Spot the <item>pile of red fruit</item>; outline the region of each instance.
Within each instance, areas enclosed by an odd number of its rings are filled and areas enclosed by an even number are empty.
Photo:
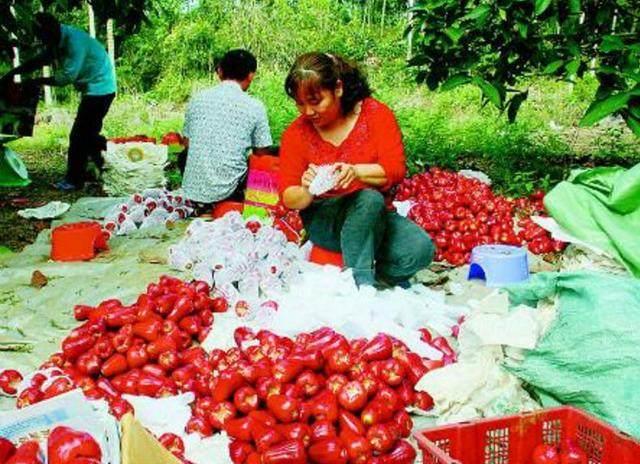
[[[469,263],[471,251],[475,246],[485,244],[504,244],[518,246],[526,244],[531,252],[538,254],[562,251],[567,244],[552,239],[549,233],[531,220],[529,216],[546,214],[543,202],[544,192],[538,191],[526,198],[512,199],[494,194],[490,186],[477,179],[468,177],[438,168],[431,168],[428,172],[415,175],[404,180],[398,187],[395,198],[396,201],[412,200],[416,203],[411,209],[408,217],[429,233],[436,246],[436,261],[445,261],[457,266]]]
[[[230,445],[231,460],[236,464],[369,463],[408,464],[414,462],[416,452],[404,439],[411,433],[412,421],[404,407],[415,406],[424,410],[432,409],[433,403],[429,394],[414,391],[415,383],[430,369],[442,366],[441,361],[431,364],[410,351],[402,342],[382,333],[370,340],[364,339],[348,340],[328,327],[300,334],[293,340],[264,330],[255,334],[247,328],[238,328],[234,334],[237,347],[227,351],[215,350],[208,358],[216,376],[210,393],[198,397],[187,429],[206,436],[223,429],[233,440]],[[207,360],[206,354],[202,351],[200,357]]]
[[[542,444],[537,446],[532,453],[531,464],[588,464],[587,454],[582,450],[574,440],[570,439],[565,439],[559,446],[548,444]]]
[[[63,426],[58,426],[51,430],[47,439],[47,463],[52,464],[101,464],[102,451],[97,441],[88,433]],[[18,446],[5,438],[0,437],[0,464],[41,464],[45,462],[42,455],[39,442],[34,440],[25,441]]]
[[[78,305],[74,309],[75,319],[85,322],[74,330],[62,341],[62,352],[53,354],[40,369],[49,369],[44,373],[36,373],[30,380],[30,385],[19,394],[16,405],[20,408],[59,395],[75,388],[80,388],[89,399],[103,398],[109,402],[113,414],[118,417],[130,410],[130,405],[119,396],[124,393],[156,397],[174,395],[178,392],[198,389],[209,392],[212,379],[210,367],[192,364],[193,345],[204,340],[213,325],[214,313],[227,311],[228,303],[223,297],[210,297],[210,288],[206,283],[197,281],[186,283],[176,278],[163,275],[157,284],[152,282],[134,304],[127,306],[115,299],[107,300],[95,307]]]

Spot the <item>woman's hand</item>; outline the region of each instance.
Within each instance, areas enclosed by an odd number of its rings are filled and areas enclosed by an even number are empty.
[[[309,165],[307,169],[303,174],[301,180],[301,185],[306,188],[308,189],[310,185],[315,178],[317,174],[317,165],[313,164],[309,164]]]
[[[335,163],[334,172],[335,177],[336,175],[336,189],[345,189],[349,187],[353,181],[357,179],[358,175],[355,166],[351,164],[345,163],[339,162],[341,163]]]

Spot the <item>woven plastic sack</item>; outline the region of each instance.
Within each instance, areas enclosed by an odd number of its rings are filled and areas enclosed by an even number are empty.
[[[637,340],[640,329],[640,280],[608,274],[584,272],[535,274],[527,285],[509,288],[512,303],[535,305],[539,300],[556,297],[558,306],[557,319],[535,349],[527,352],[522,364],[509,364],[507,368],[532,387],[540,397],[545,407],[560,404],[574,405],[603,419],[635,437],[640,439],[640,395],[637,388],[640,383],[640,345]]]
[[[544,198],[545,206],[553,218],[570,234],[583,241],[612,256],[636,277],[640,277],[640,164],[628,170],[617,167],[601,167],[576,173],[571,180],[559,184]]]
[[[163,172],[168,159],[168,146],[144,142],[138,142],[116,143],[108,142],[105,154],[105,170],[103,176],[104,190],[111,195],[123,195],[132,194],[150,188],[160,188],[165,187],[167,182]]]

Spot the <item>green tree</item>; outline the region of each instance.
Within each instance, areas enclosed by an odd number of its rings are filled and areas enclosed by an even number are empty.
[[[480,88],[485,101],[506,112],[510,121],[514,120],[521,105],[528,95],[527,89],[519,88],[520,78],[536,75],[551,75],[570,82],[588,72],[593,72],[599,82],[599,87],[581,121],[581,125],[591,125],[611,114],[621,115],[633,132],[640,136],[640,36],[637,31],[640,17],[640,2],[636,0],[422,0],[411,10],[413,17],[408,30],[413,32],[417,51],[409,64],[418,68],[417,79],[432,88],[451,89],[461,85],[472,84]]]

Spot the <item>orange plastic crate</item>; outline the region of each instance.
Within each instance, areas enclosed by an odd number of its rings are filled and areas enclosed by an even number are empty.
[[[589,464],[640,464],[640,443],[609,425],[573,407],[561,407],[513,416],[475,421],[419,431],[413,433],[423,453],[423,464],[530,464],[534,448],[541,443],[558,444],[566,438],[572,438],[587,454]]]

